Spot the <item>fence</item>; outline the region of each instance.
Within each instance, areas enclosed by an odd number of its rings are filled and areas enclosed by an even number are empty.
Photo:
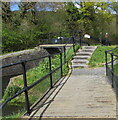
[[[78,33],[79,32],[73,33],[69,32],[67,33],[63,31],[63,32],[58,33],[60,34],[53,33],[49,33],[44,35],[43,33],[43,35],[46,37],[42,39],[39,39],[39,44],[42,44],[40,45],[45,44],[66,44],[68,40],[68,44],[73,44],[73,38],[75,43],[79,43],[81,47],[81,45],[86,45],[90,46],[89,41],[88,42],[86,41],[81,40],[83,39],[83,38],[80,32]],[[70,37],[71,34],[72,37]]]
[[[39,102],[46,96],[53,87],[56,82],[61,78],[62,78],[63,74],[63,66],[68,63],[67,57],[68,53],[69,50],[72,49],[73,49],[74,52],[76,52],[76,48],[75,47],[77,44],[76,45],[73,38],[73,45],[68,49],[64,51],[62,51],[59,53],[51,55],[51,54],[46,56],[35,59],[29,60],[26,61],[26,60],[15,63],[9,64],[10,65],[1,66],[0,69],[3,69],[8,67],[12,67],[16,65],[20,65],[22,67],[23,73],[23,79],[24,87],[18,92],[11,97],[5,100],[4,103],[1,104],[0,109],[3,109],[6,105],[9,102],[19,96],[23,93],[24,93],[25,97],[25,103],[27,114],[28,115],[30,114],[34,106],[32,108],[30,105],[29,96],[30,98],[29,94],[29,90],[33,89],[33,87],[34,87],[43,81],[47,78],[49,77],[49,79],[50,87],[46,91],[42,97],[37,101]],[[26,64],[29,62],[41,59],[45,59],[45,58],[47,59],[49,64],[48,63],[49,67],[48,65],[49,69],[49,72],[47,74],[36,81],[29,85],[28,86],[27,76],[26,71],[27,73]],[[60,63],[58,67],[57,65],[57,67],[53,69],[52,66],[53,68],[52,64],[54,55],[58,55],[59,57],[59,61]],[[59,70],[60,71],[60,75],[54,83],[53,81],[53,74]],[[66,47],[66,46],[68,43],[70,39],[66,42],[66,43],[64,47]]]
[[[118,64],[118,54],[117,56],[114,52],[117,48],[118,50],[118,47],[115,48],[107,51],[105,51],[106,66],[106,74],[111,81],[111,84],[115,91],[117,96],[118,96],[118,73],[115,71],[118,71],[118,68],[114,66]]]

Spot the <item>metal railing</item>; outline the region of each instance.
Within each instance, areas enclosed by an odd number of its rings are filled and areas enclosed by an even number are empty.
[[[67,42],[68,41],[69,41],[68,44],[73,44],[73,39],[74,37],[74,42],[77,43],[79,43],[81,45],[79,46],[86,45],[90,46],[90,43],[86,41],[83,41],[83,37],[80,32],[78,33],[77,31],[76,34],[72,33],[73,32],[69,32],[68,31],[68,35],[66,36],[63,34],[66,34],[67,32],[63,31],[58,34],[56,33],[51,33],[43,34],[41,35],[46,37],[42,39],[39,39],[39,43],[40,45],[45,44],[66,44]],[[66,37],[68,36],[69,35],[70,36],[71,34],[72,37]],[[75,36],[80,35],[77,37]],[[61,38],[58,38],[59,37]]]
[[[0,109],[3,109],[6,104],[15,98],[23,93],[25,93],[25,102],[27,114],[28,116],[31,113],[32,109],[30,105],[29,98],[29,96],[28,91],[38,84],[42,81],[44,81],[48,76],[50,79],[50,87],[46,92],[40,99],[38,102],[40,102],[49,92],[53,87],[54,84],[61,78],[62,78],[63,74],[63,67],[62,69],[63,65],[64,65],[69,62],[67,60],[66,58],[67,54],[66,45],[67,45],[69,41],[68,40],[64,46],[64,48],[65,50],[60,52],[60,53],[55,54],[51,55],[51,54],[49,55],[34,59],[30,60],[24,60],[19,62],[6,65],[0,67],[0,69],[2,69],[16,65],[21,65],[22,67],[23,73],[23,77],[24,87],[18,92],[11,97],[4,101],[5,102],[1,104]],[[48,58],[49,62],[49,72],[44,76],[38,80],[33,83],[29,85],[28,86],[27,80],[27,76],[26,71],[27,73],[26,64],[26,63],[32,61],[42,59],[44,58]],[[53,69],[52,68],[52,60],[54,55],[59,55],[60,57],[59,56],[60,61],[60,65],[57,68]],[[60,77],[53,85],[52,78],[52,74],[56,72],[58,70],[60,70]],[[76,51],[75,46],[76,45],[74,39],[75,38],[72,38],[73,42],[73,44],[68,50],[69,51],[72,47],[75,54]]]
[[[106,74],[111,81],[110,80],[112,87],[112,89],[113,87],[116,93],[117,96],[118,94],[118,75],[115,73],[114,68],[114,65],[118,64],[118,55],[114,54],[114,52],[113,51],[117,49],[118,49],[118,45],[116,48],[106,51],[105,52],[106,67]],[[118,69],[118,68],[115,68],[116,69]]]

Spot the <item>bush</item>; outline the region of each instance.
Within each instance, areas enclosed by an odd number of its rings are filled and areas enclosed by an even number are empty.
[[[2,35],[2,49],[3,53],[6,52],[18,51],[20,50],[29,49],[34,47],[38,45],[39,44],[38,37],[41,33],[39,30],[39,32],[34,30],[35,29],[27,31],[22,31],[18,33],[18,31],[12,30],[11,32],[11,30],[7,28],[3,28]]]
[[[5,91],[3,98],[5,100],[11,97],[21,90],[21,88],[19,86],[15,85],[10,85],[12,86],[8,86],[8,87]]]
[[[118,44],[118,34],[114,34],[111,36],[112,44]]]

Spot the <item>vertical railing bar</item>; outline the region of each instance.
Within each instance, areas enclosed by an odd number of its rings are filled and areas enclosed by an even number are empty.
[[[79,40],[80,48],[82,45],[82,33],[83,32],[79,31]]]
[[[105,55],[106,67],[106,75],[108,75],[108,64],[107,61],[108,63],[107,56],[107,51],[105,51]]]
[[[60,54],[60,60],[61,72],[61,78],[63,75],[63,70],[62,66],[63,68],[62,63],[62,51]]]
[[[72,37],[73,42],[73,46],[74,56],[75,54],[75,42],[74,37]]]
[[[52,72],[51,74],[52,70],[52,66],[51,55],[49,55],[49,63],[50,75],[50,88],[53,88],[52,81]]]
[[[64,63],[66,63],[66,46],[63,47],[64,51]]]
[[[112,88],[114,88],[113,82],[114,80],[113,81],[114,77],[114,73],[113,75],[114,69],[113,63],[114,65],[113,58],[113,54],[111,52],[111,63],[112,75]]]
[[[30,108],[29,98],[28,95],[28,91],[26,89],[25,93],[26,107],[27,115],[29,115],[31,113]],[[24,84],[24,88],[27,87],[27,82],[26,71],[26,67],[25,62],[22,62],[23,72],[23,78]]]

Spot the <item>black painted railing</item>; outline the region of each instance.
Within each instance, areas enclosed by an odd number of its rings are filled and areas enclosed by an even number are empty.
[[[116,69],[115,71],[116,68],[117,70],[118,68],[115,67],[115,69],[114,68],[114,66],[118,64],[118,55],[117,55],[113,52],[118,49],[118,45],[116,48],[106,51],[105,52],[106,66],[106,74],[111,81],[112,89],[113,87],[115,91],[117,96],[118,96],[118,76],[116,72],[115,73]]]
[[[28,91],[29,93],[29,89],[30,90],[38,84],[43,81],[48,77],[49,77],[50,81],[50,87],[40,99],[39,101],[38,99],[38,103],[46,96],[53,87],[54,85],[57,81],[62,78],[63,74],[63,66],[68,63],[67,58],[68,51],[69,51],[72,47],[75,54],[76,50],[76,47],[75,49],[76,42],[75,44],[74,38],[71,38],[71,39],[73,42],[72,41],[72,46],[68,49],[64,49],[66,50],[59,52],[61,53],[54,54],[52,55],[50,54],[46,56],[40,57],[36,59],[29,60],[25,60],[15,63],[14,63],[7,65],[1,66],[0,69],[3,69],[8,67],[12,67],[16,65],[20,65],[22,66],[23,76],[24,87],[18,92],[11,97],[7,99],[0,105],[0,109],[3,109],[7,104],[9,102],[15,98],[19,96],[23,93],[24,93],[25,97],[25,106],[27,114],[28,115],[30,114],[33,108],[33,107],[30,106],[29,96],[30,98]],[[28,62],[37,60],[41,59],[45,59],[43,58],[48,58],[49,64],[49,72],[44,76],[38,80],[33,83],[29,85],[28,86],[27,76],[26,71],[27,73],[26,65]],[[59,56],[60,61],[60,65],[54,69],[52,69],[52,60],[54,55],[59,55],[60,57]],[[53,84],[52,78],[52,74],[56,72],[58,70],[60,70],[60,76],[56,81],[55,83],[54,82]],[[70,43],[70,38],[63,47],[66,48],[66,47],[69,41]]]
[[[39,39],[39,43],[40,45],[45,44],[66,44],[68,41],[68,44],[73,44],[73,39],[74,37],[74,42],[80,44],[80,46],[81,46],[85,45],[90,46],[90,45],[89,41],[83,41],[83,38],[82,33],[78,32],[75,33],[77,34],[70,32],[67,33],[63,31],[58,34],[54,33],[43,34],[41,35],[46,37],[42,39]],[[71,36],[73,37],[70,37]]]

